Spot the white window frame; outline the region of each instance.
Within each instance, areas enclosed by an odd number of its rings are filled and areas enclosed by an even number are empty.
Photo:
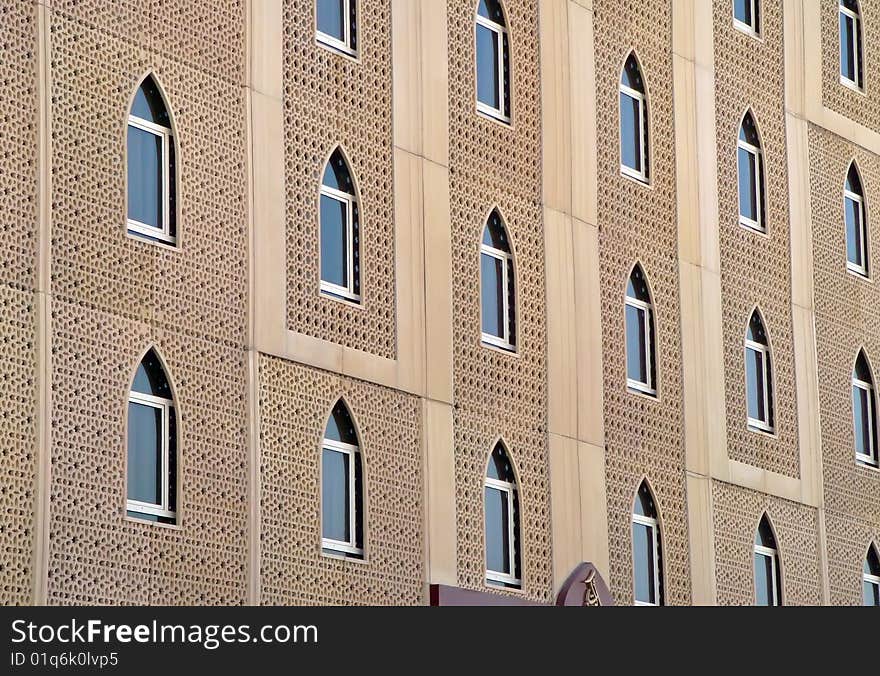
[[[853,41],[851,58],[853,59],[855,80],[849,79],[842,71],[843,63],[840,64],[840,83],[859,92],[864,92],[864,82],[858,83],[860,56],[859,43],[859,39],[861,35],[861,15],[847,8],[838,0],[839,11],[839,15],[844,15],[847,19],[853,23]],[[838,21],[839,37],[839,43],[842,43],[843,35],[840,29]],[[865,75],[863,63],[863,81]]]
[[[778,578],[778,550],[761,545],[754,544],[754,553],[770,559],[771,563],[771,586],[772,602],[771,606],[780,606]],[[757,587],[755,590],[755,601],[757,604]]]
[[[486,477],[484,484],[484,488],[494,489],[507,495],[508,551],[508,563],[511,573],[507,574],[497,571],[490,570],[487,564],[486,571],[486,582],[494,582],[521,587],[521,578],[515,577],[516,563],[516,528],[514,498],[516,487],[514,483]]]
[[[863,571],[862,580],[863,578],[863,583],[867,583],[872,585],[877,588],[879,594],[880,592],[880,576],[874,575],[868,572]],[[871,553],[871,549],[866,555],[866,563],[869,558]],[[863,593],[863,604],[864,602],[864,591]]]
[[[509,45],[509,34],[506,27],[478,14],[476,18],[474,35],[475,45],[474,54],[475,90],[476,110],[490,117],[508,124],[511,122],[511,116],[504,113],[505,97],[506,92],[504,72],[504,45],[506,36]],[[497,46],[498,60],[498,83],[499,109],[479,101],[479,74],[477,64],[477,25],[481,25],[494,33]]]
[[[127,506],[127,511],[137,514],[146,514],[176,520],[176,511],[169,510],[171,489],[169,472],[170,468],[170,455],[171,439],[170,420],[174,410],[174,404],[173,400],[135,391],[129,391],[128,402],[161,410],[161,456],[160,460],[161,468],[161,504],[156,504],[130,499],[126,494]],[[131,440],[127,437],[127,453]]]
[[[354,208],[357,202],[356,196],[321,184],[320,195],[328,197],[345,205],[346,209],[346,259],[345,263],[346,267],[348,286],[344,287],[320,278],[320,289],[322,293],[336,299],[342,298],[357,303],[361,302],[361,294],[354,292],[355,271],[354,266],[355,251],[354,234]],[[321,269],[323,261],[319,261],[319,278],[321,275]],[[320,204],[319,206],[319,218],[320,216]],[[321,228],[319,226],[319,238]]]
[[[349,498],[350,539],[346,542],[324,537],[322,524],[322,548],[330,551],[363,556],[364,548],[357,546],[357,524],[358,510],[356,490],[356,461],[360,452],[358,446],[325,438],[322,444],[322,452],[327,451],[342,453],[349,456],[348,466]],[[323,501],[324,497],[322,493],[322,517],[323,515]]]
[[[737,158],[737,173],[738,201],[739,223],[743,226],[760,233],[766,234],[766,226],[763,222],[762,213],[763,212],[761,176],[762,172],[762,152],[761,148],[739,138],[737,140],[737,149],[743,149],[755,157],[755,180],[753,188],[753,197],[755,200],[757,220],[754,220],[742,214],[742,195],[740,192],[740,186],[739,173],[740,169],[738,155]]]
[[[481,242],[480,248],[481,260],[481,277],[480,281],[481,287],[481,336],[482,342],[512,352],[516,352],[516,344],[510,340],[515,338],[510,333],[510,296],[516,297],[515,280],[510,279],[509,269],[513,266],[513,255],[510,253]],[[482,277],[482,254],[502,261],[502,292],[503,314],[503,336],[499,337],[482,331],[482,289],[485,281]]]
[[[753,26],[740,20],[736,17],[735,8],[735,0],[731,0],[731,6],[733,18],[733,23],[734,27],[745,33],[754,37],[759,38],[760,34],[759,18],[757,18],[756,8],[758,7],[760,0],[750,0],[751,10],[751,16],[754,23]]]
[[[318,29],[317,24],[317,0],[316,0],[315,9],[315,20],[316,40],[318,44],[324,45],[353,57],[357,57],[357,50],[351,44],[351,3],[357,0],[343,0],[343,7],[344,19],[343,26],[344,40],[341,41],[334,36],[325,33]],[[357,4],[355,4],[355,12],[358,11]]]
[[[636,574],[635,565],[633,565],[634,601],[635,606],[661,606],[660,569],[661,563],[659,555],[659,523],[657,519],[633,513],[632,518],[632,523],[643,525],[650,528],[652,536],[652,551],[654,578],[653,582],[654,588],[655,603],[640,601],[635,598],[635,586]]]
[[[850,261],[847,253],[847,269],[852,272],[864,277],[868,277],[868,270],[867,266],[868,256],[868,252],[867,233],[865,225],[865,218],[864,201],[862,196],[845,188],[844,193],[844,224],[848,227],[847,218],[847,200],[854,202],[856,207],[857,220],[856,227],[859,248],[861,252],[863,264],[861,266]],[[845,226],[845,232],[848,232],[849,228]]]
[[[857,388],[866,392],[868,405],[867,408],[867,416],[869,447],[869,454],[855,452],[857,462],[874,467],[878,467],[878,456],[874,441],[874,425],[876,424],[874,418],[875,399],[874,388],[872,384],[857,378],[853,373],[852,384],[853,388]],[[856,403],[855,396],[852,397],[853,413],[853,428],[854,434],[858,434],[862,431],[855,428],[855,411]]]
[[[774,432],[774,427],[770,422],[770,399],[772,392],[772,383],[770,380],[769,367],[770,361],[770,350],[769,346],[746,338],[744,358],[747,366],[749,356],[747,351],[751,350],[760,353],[761,357],[763,389],[764,410],[767,420],[761,420],[753,418],[748,415],[748,406],[749,386],[746,366],[746,394],[747,398],[746,402],[747,422],[748,428],[757,431],[772,433]]]
[[[131,218],[127,216],[127,228],[129,232],[140,234],[172,244],[176,244],[178,238],[171,234],[171,219],[170,188],[172,179],[170,168],[170,149],[174,143],[172,129],[134,115],[130,113],[127,125],[161,138],[161,149],[162,179],[161,183],[162,197],[162,227],[158,228]]]
[[[619,87],[619,92],[628,96],[638,102],[638,119],[639,131],[638,145],[641,164],[641,170],[637,170],[625,164],[623,160],[623,154],[621,126],[622,120],[622,108],[619,103],[619,122],[618,126],[620,154],[620,169],[621,173],[646,184],[648,183],[646,167],[646,159],[647,155],[645,139],[645,115],[646,95],[620,82]]]
[[[653,396],[656,396],[656,385],[653,381],[652,372],[652,358],[654,353],[652,341],[653,309],[652,304],[633,297],[627,294],[625,298],[625,305],[633,307],[644,313],[644,334],[645,350],[644,354],[647,382],[643,382],[627,377],[627,387],[632,390]],[[625,349],[628,355],[629,346],[625,342]],[[626,325],[626,312],[623,319]]]

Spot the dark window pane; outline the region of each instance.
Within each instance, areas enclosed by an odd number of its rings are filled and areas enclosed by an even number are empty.
[[[846,78],[853,81],[856,79],[855,66],[853,59],[854,31],[854,23],[851,18],[841,13],[840,16],[840,52],[841,74]]]
[[[175,512],[177,508],[177,440],[176,413],[174,408],[170,408],[169,413],[168,444],[169,449],[168,462],[168,507],[169,511]]]
[[[508,307],[508,339],[511,344],[516,344],[516,322],[515,299],[514,268],[513,270],[513,260],[507,260],[507,290],[506,288]]]
[[[321,241],[320,245],[321,265],[321,280],[347,288],[347,213],[346,204],[329,196],[321,195]]]
[[[849,262],[861,266],[862,262],[861,230],[860,225],[861,215],[858,203],[847,197],[845,201],[846,238],[847,252],[847,258]]]
[[[500,216],[497,211],[493,211],[483,232],[482,243],[510,254],[510,246],[508,240],[507,233]]]
[[[317,25],[320,32],[333,37],[344,42],[344,28],[347,17],[344,16],[344,0],[317,0]]]
[[[852,387],[853,395],[853,405],[854,427],[855,444],[856,452],[860,454],[869,455],[871,450],[870,443],[870,437],[871,433],[868,414],[869,400],[869,393],[865,390],[859,387]]]
[[[767,606],[774,605],[772,595],[772,561],[771,557],[761,554],[755,553],[754,558],[756,599],[757,606]]]
[[[756,420],[765,421],[764,382],[763,353],[747,347],[746,352],[747,405],[748,417]]]
[[[626,304],[626,341],[627,377],[631,380],[647,383],[647,366],[645,358],[645,312],[641,309]]]
[[[158,135],[130,126],[127,133],[128,173],[128,217],[141,223],[158,228],[162,228],[162,139]]]
[[[147,76],[136,93],[131,110],[132,115],[170,129],[171,125],[167,109],[157,86],[152,77]]]
[[[504,337],[503,294],[503,262],[499,259],[486,254],[481,254],[481,303],[482,331],[487,334],[501,338]]]
[[[745,24],[752,26],[753,24],[752,19],[751,0],[734,0],[734,15],[736,19]]]
[[[867,581],[863,581],[863,594],[864,606],[880,606],[880,585]]]
[[[161,503],[162,414],[160,409],[129,401],[128,414],[128,462],[127,466],[128,498],[142,502],[157,505]]]
[[[482,25],[477,24],[476,29],[477,90],[479,101],[495,109],[500,109],[499,92],[499,83],[500,79],[498,51],[499,46],[498,33]]]
[[[655,585],[653,529],[643,524],[633,522],[633,556],[635,595],[637,601],[649,603],[656,603]]]
[[[353,457],[355,465],[355,484],[354,489],[355,493],[354,497],[355,501],[355,544],[359,549],[364,547],[364,537],[363,518],[364,514],[363,505],[363,476],[361,454],[356,452]]]
[[[739,190],[740,214],[754,221],[758,221],[758,207],[756,197],[757,174],[756,169],[756,155],[740,147],[738,151],[738,168]]]
[[[335,405],[328,421],[325,433],[325,438],[357,446],[358,442],[356,433],[352,419],[344,403],[341,399]]]
[[[509,544],[508,494],[495,488],[485,487],[485,532],[487,569],[493,571],[511,575],[509,555]]]
[[[150,349],[139,364],[132,386],[133,391],[149,394],[167,399],[172,399],[171,388],[161,364],[154,350]]]
[[[620,128],[621,160],[624,165],[641,172],[640,129],[639,101],[624,93],[620,93],[620,109],[621,113]]]
[[[349,455],[324,448],[322,466],[322,537],[348,543],[350,536],[349,485]]]

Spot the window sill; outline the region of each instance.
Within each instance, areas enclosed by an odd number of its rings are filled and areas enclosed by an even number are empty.
[[[643,187],[651,190],[653,186],[647,176],[638,173],[634,170],[630,169],[624,165],[620,165],[620,175],[624,178],[637,184]]]
[[[847,272],[857,278],[868,282],[872,281],[866,270],[858,267],[854,266],[848,262],[847,265]]]
[[[485,335],[481,338],[480,345],[481,347],[512,357],[519,357],[519,352],[516,346],[512,345],[501,345],[490,341],[486,339]]]
[[[178,523],[172,524],[168,524],[130,516],[126,514],[123,518],[124,521],[145,526],[162,528],[177,531],[184,531],[183,527]]]
[[[750,420],[747,423],[747,427],[748,431],[764,435],[771,438],[777,438],[775,427],[764,426],[761,424]]]
[[[626,388],[628,393],[634,395],[644,398],[650,401],[656,402],[659,400],[656,389],[643,388],[628,382]]]
[[[876,462],[856,456],[856,464],[858,467],[866,469],[875,472],[880,472],[880,465]]]
[[[512,118],[504,115],[499,111],[489,108],[488,106],[483,107],[478,103],[476,110],[478,115],[483,118],[495,123],[506,129],[511,130],[513,129]]]
[[[852,91],[863,96],[867,97],[867,93],[864,87],[860,87],[858,84],[842,75],[840,77],[840,84]]]
[[[360,64],[360,61],[357,50],[351,48],[341,41],[337,40],[331,36],[318,32],[315,41],[316,45],[355,62]]]
[[[733,22],[733,26],[735,29],[748,36],[763,42],[763,39],[759,31],[750,25],[740,21],[734,17]]]
[[[739,220],[739,225],[746,230],[755,234],[760,235],[764,237],[769,239],[769,235],[767,229],[756,222],[747,221],[740,217]]]
[[[332,560],[354,563],[360,565],[368,564],[367,560],[363,554],[359,555],[349,554],[348,553],[334,550],[329,550],[323,547],[321,547],[321,557]]]

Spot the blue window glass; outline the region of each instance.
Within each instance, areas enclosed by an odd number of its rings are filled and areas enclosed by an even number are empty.
[[[756,191],[757,183],[757,171],[755,154],[743,148],[738,148],[738,172],[740,215],[757,222],[759,217]]]
[[[510,529],[509,518],[508,493],[491,487],[485,487],[485,521],[487,569],[493,571],[511,575],[510,564],[510,543],[509,539]]]
[[[501,106],[500,96],[499,47],[498,33],[488,27],[478,24],[476,28],[477,72],[477,86],[478,100],[491,108],[500,110]]]
[[[620,93],[621,122],[620,127],[622,161],[624,165],[640,172],[642,164],[641,159],[640,105],[638,100],[625,93]]]
[[[321,262],[321,279],[342,287],[348,287],[348,274],[347,257],[348,253],[347,230],[347,208],[346,203],[323,194],[320,201],[321,207],[321,230],[320,258]]]
[[[323,537],[341,542],[349,542],[351,537],[349,464],[351,455],[324,448],[323,452],[322,471],[322,523]]]
[[[502,270],[503,266],[503,260],[487,254],[481,254],[481,282],[482,290],[481,299],[482,331],[487,334],[504,338],[504,322],[503,301],[504,295]]]
[[[163,432],[162,427],[162,411],[158,408],[129,401],[128,418],[128,460],[127,467],[128,499],[151,504],[162,504],[162,485],[161,448]]]
[[[653,529],[649,526],[639,523],[633,523],[633,550],[634,586],[635,600],[652,604],[656,603],[655,584],[655,571]]]
[[[147,131],[129,125],[128,130],[128,218],[159,229],[163,228],[163,178],[162,137]]]
[[[340,41],[345,41],[345,23],[347,19],[345,15],[345,5],[344,0],[317,0],[317,26],[319,31]]]

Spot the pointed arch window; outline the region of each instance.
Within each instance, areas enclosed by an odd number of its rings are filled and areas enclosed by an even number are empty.
[[[764,202],[764,173],[762,147],[754,117],[751,112],[747,111],[741,123],[738,139],[738,175],[739,221],[741,225],[762,233],[766,232],[766,212]]]
[[[509,37],[503,4],[498,0],[479,0],[475,24],[477,110],[491,117],[509,123],[511,119],[510,73],[511,71]]]
[[[174,245],[177,241],[176,192],[176,152],[170,113],[162,94],[153,76],[148,74],[141,83],[135,95],[128,118],[127,133],[127,232],[142,238]]]
[[[645,183],[649,182],[649,169],[650,161],[648,147],[648,108],[645,84],[640,66],[634,53],[630,53],[625,62],[619,86],[620,122],[620,169],[623,174]]]
[[[761,520],[755,536],[754,545],[754,573],[756,606],[782,606],[781,583],[778,549],[773,531],[766,513]]]
[[[320,192],[320,286],[322,294],[356,303],[361,302],[360,232],[359,209],[354,182],[350,168],[341,150],[337,148],[331,156],[324,170]]]
[[[774,405],[773,398],[771,353],[768,336],[759,312],[756,308],[752,314],[747,329],[745,343],[745,360],[747,415],[748,427],[753,430],[772,433],[774,429]]]
[[[516,479],[512,464],[504,445],[499,441],[496,445],[489,460],[487,473],[484,484],[486,568],[486,579],[488,584],[513,588],[521,588],[520,515],[519,498]]]
[[[857,0],[839,0],[840,70],[841,83],[847,86],[862,91],[864,86],[864,70],[862,24],[860,8]]]
[[[868,276],[868,241],[864,193],[856,163],[852,162],[847,173],[844,194],[844,207],[847,259],[847,269],[862,276]]]
[[[363,469],[359,442],[352,418],[344,402],[340,399],[334,406],[326,426],[322,447],[321,488],[322,510],[322,547],[325,552],[361,559],[364,553]]]
[[[357,54],[358,33],[357,10],[357,0],[316,0],[316,16],[317,38],[318,42],[344,53],[353,56]]]
[[[175,523],[177,514],[177,429],[176,408],[169,380],[156,352],[151,348],[139,363],[128,397],[127,430],[127,514],[140,519],[169,524]]]
[[[497,209],[492,211],[484,228],[480,249],[481,291],[481,321],[483,342],[510,351],[516,351],[517,339],[516,287],[514,269],[514,260],[506,227]]]
[[[627,386],[631,390],[654,396],[656,395],[656,366],[654,312],[647,280],[641,266],[637,264],[633,269],[628,280],[625,303],[626,349]]]
[[[662,542],[658,514],[654,498],[647,481],[642,481],[634,502],[632,517],[634,596],[635,605],[659,606],[664,604],[664,584],[662,567]]]
[[[760,37],[760,0],[733,0],[733,21],[735,27],[747,33],[756,37]]]
[[[880,555],[875,544],[872,543],[867,553],[863,566],[863,602],[864,606],[880,606]]]
[[[860,349],[852,375],[852,395],[855,450],[857,462],[873,466],[878,466],[878,457],[876,403],[876,396],[870,366],[864,353]]]

